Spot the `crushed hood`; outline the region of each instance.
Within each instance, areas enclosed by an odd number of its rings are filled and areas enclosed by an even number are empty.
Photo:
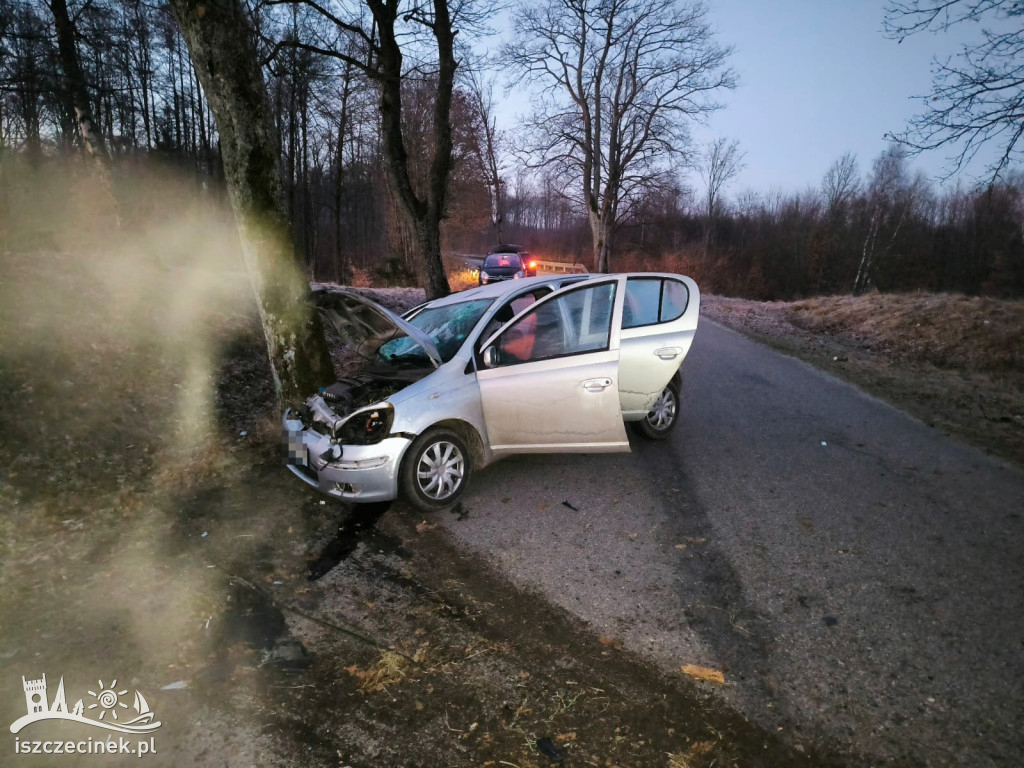
[[[360,349],[375,352],[383,344],[395,338],[407,336],[425,350],[435,368],[441,365],[441,356],[436,345],[430,337],[394,313],[362,295],[342,289],[322,287],[312,291],[314,304],[337,331],[343,342]]]

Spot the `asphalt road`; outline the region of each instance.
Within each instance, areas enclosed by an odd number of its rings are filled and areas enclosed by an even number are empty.
[[[516,457],[479,472],[464,502],[465,517],[444,516],[454,536],[486,555],[524,588],[536,590],[592,623],[596,630],[653,659],[674,675],[683,663],[723,669],[727,684],[716,692],[747,714],[794,737],[855,754],[850,764],[1009,766],[1024,764],[1024,474],[969,448],[840,381],[703,319],[684,369],[684,416],[669,442],[649,444],[633,436],[630,455]]]

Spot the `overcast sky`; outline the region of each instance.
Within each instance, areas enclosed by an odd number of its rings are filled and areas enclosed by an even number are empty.
[[[736,47],[731,63],[741,82],[735,91],[723,94],[726,107],[712,116],[706,129],[694,129],[694,137],[702,143],[719,136],[738,139],[746,155],[746,168],[726,192],[731,196],[742,190],[798,192],[810,186],[817,187],[830,164],[848,150],[856,153],[862,174],[870,173],[871,163],[886,147],[884,134],[901,130],[910,116],[920,111],[921,103],[910,98],[930,91],[932,56],[952,54],[959,50],[959,42],[978,33],[977,25],[944,35],[921,34],[898,43],[882,36],[883,1],[872,0],[709,0],[711,21],[720,43]],[[914,158],[912,166],[932,175],[940,175],[947,165],[946,154],[941,151]],[[514,97],[499,114],[507,124],[515,112],[526,111]],[[964,181],[968,182],[984,172],[984,162],[977,162]],[[699,176],[693,173],[689,183],[703,189]]]

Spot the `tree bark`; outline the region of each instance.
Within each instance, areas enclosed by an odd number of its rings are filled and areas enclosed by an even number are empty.
[[[170,0],[217,124],[229,194],[239,230],[245,264],[256,297],[279,401],[297,402],[335,378],[318,317],[305,300],[309,287],[299,268],[282,205],[281,184],[277,162],[277,141],[250,24],[240,0]]]
[[[600,273],[608,273],[610,269],[611,243],[611,233],[607,223],[599,212],[590,211],[590,224],[594,255],[594,271]]]
[[[441,256],[440,237],[440,223],[445,213],[453,145],[450,112],[457,64],[454,53],[454,36],[446,0],[433,0],[434,14],[433,32],[436,39],[439,58],[438,84],[435,96],[433,120],[434,150],[428,177],[426,194],[423,199],[416,193],[410,176],[408,158],[402,127],[402,51],[394,30],[399,3],[382,0],[368,0],[368,5],[376,21],[380,37],[380,56],[376,71],[368,73],[380,82],[381,98],[382,138],[387,170],[394,190],[411,231],[415,233],[424,262],[423,284],[428,299],[447,296],[450,291]]]
[[[68,100],[73,111],[77,131],[88,155],[92,158],[95,168],[95,177],[98,182],[102,196],[106,198],[109,210],[105,211],[115,229],[120,227],[119,207],[113,189],[108,161],[109,154],[94,120],[87,88],[75,42],[75,30],[67,8],[66,0],[50,0],[50,9],[55,21],[60,59],[68,94]]]
[[[66,0],[50,0],[49,4],[55,23],[60,58],[70,101],[75,114],[78,131],[87,152],[94,158],[104,171],[107,154],[100,131],[97,129],[93,116],[86,85],[75,43],[75,34],[74,27],[69,15]]]

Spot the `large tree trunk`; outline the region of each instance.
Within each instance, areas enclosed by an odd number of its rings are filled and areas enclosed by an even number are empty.
[[[597,213],[590,211],[590,222],[594,254],[594,270],[599,273],[608,273],[610,269],[610,260],[612,249],[612,230],[606,218]]]
[[[99,205],[100,209],[115,229],[121,227],[119,207],[114,194],[108,161],[109,156],[101,134],[94,120],[85,79],[75,43],[75,30],[67,8],[66,0],[50,0],[49,4],[55,23],[59,52],[69,103],[75,117],[76,128],[87,154],[92,158],[95,168],[95,178],[98,183],[100,197],[105,199],[106,205]]]
[[[254,289],[279,399],[289,403],[305,397],[335,378],[318,317],[304,300],[309,287],[297,264],[282,203],[276,137],[249,21],[240,0],[169,0],[187,42],[190,55],[216,121],[220,139],[226,181],[240,233],[246,269]]]
[[[457,64],[454,54],[454,38],[446,0],[433,0],[435,19],[433,30],[437,41],[439,60],[438,82],[433,113],[434,153],[431,163],[425,200],[417,194],[410,177],[408,159],[402,127],[402,53],[395,31],[398,3],[387,4],[377,0],[368,0],[380,37],[380,57],[379,70],[374,76],[380,84],[381,96],[382,139],[387,172],[409,228],[415,235],[424,266],[423,282],[427,298],[431,299],[449,295],[450,289],[441,257],[440,238],[440,224],[445,212],[449,177],[452,165],[452,133],[450,121],[450,108]]]
[[[55,23],[60,58],[70,102],[75,114],[78,131],[86,151],[98,162],[102,173],[106,172],[105,162],[107,154],[100,131],[96,127],[76,46],[74,27],[69,15],[66,0],[50,0],[49,4]]]

